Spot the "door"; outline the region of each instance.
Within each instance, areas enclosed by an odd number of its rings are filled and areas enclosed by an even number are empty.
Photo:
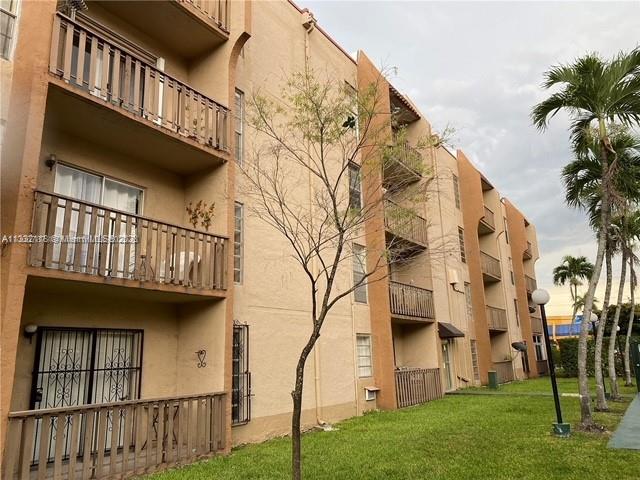
[[[41,327],[38,332],[34,373],[32,387],[32,409],[57,408],[99,403],[108,403],[139,398],[141,374],[142,350],[142,330],[54,328]],[[63,458],[67,458],[70,447],[71,416],[67,416],[63,428],[58,430],[55,417],[51,421],[54,428],[49,429],[52,436],[57,432],[62,431],[64,438]],[[39,457],[39,442],[41,427],[41,420],[37,421],[34,454],[34,463]],[[113,419],[109,417],[107,427],[107,440],[106,445],[110,445],[110,433],[113,428]],[[51,461],[54,454],[55,442],[50,439],[48,457]],[[81,431],[85,428],[83,415],[81,418],[82,423]],[[118,445],[122,447],[122,438],[118,438]]]
[[[443,367],[445,375],[446,389],[448,391],[453,389],[453,376],[451,360],[450,355],[450,345],[448,340],[442,342]]]

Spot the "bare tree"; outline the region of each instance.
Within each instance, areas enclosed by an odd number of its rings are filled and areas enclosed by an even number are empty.
[[[430,153],[440,140],[434,136],[418,141],[414,148],[407,149],[406,131],[392,129],[393,117],[383,109],[384,76],[356,90],[343,82],[316,74],[312,69],[289,76],[277,97],[254,91],[248,106],[248,124],[255,136],[253,149],[241,167],[243,173],[239,188],[250,212],[275,229],[286,242],[308,285],[310,309],[309,320],[310,332],[297,361],[292,399],[293,405],[291,425],[292,447],[292,478],[301,479],[301,414],[305,364],[321,334],[322,328],[330,312],[342,299],[387,276],[389,264],[403,261],[413,253],[399,242],[383,242],[380,248],[367,247],[366,253],[360,245],[367,245],[365,238],[379,233],[384,240],[384,225],[399,231],[414,229],[415,215],[413,208],[416,202],[424,202],[430,175],[420,152]],[[409,180],[389,166],[398,161],[423,177],[421,181]],[[346,285],[339,280],[341,272],[351,274],[353,265],[353,280]]]

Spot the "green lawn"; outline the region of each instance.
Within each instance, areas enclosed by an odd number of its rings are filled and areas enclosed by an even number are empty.
[[[337,424],[337,431],[308,433],[303,438],[304,473],[306,479],[474,479],[613,479],[640,479],[640,452],[606,449],[608,435],[594,435],[574,432],[570,439],[558,439],[549,434],[554,416],[553,399],[547,396],[497,395],[456,395],[416,407],[390,412],[373,413]],[[289,440],[285,438],[235,449],[230,455],[176,470],[154,475],[152,479],[283,479],[289,476]],[[627,407],[628,400],[612,403],[610,413],[595,413],[596,421],[613,430]],[[549,392],[548,378],[501,386],[501,391],[528,392]],[[564,415],[573,425],[580,419],[577,398],[562,397]],[[576,379],[560,379],[562,392],[577,391]]]
[[[546,393],[551,394],[550,377],[540,377],[540,378],[524,381],[514,382],[500,386],[498,391],[512,393]],[[561,393],[578,393],[578,384],[576,378],[557,378],[558,388]],[[618,381],[620,395],[632,395],[637,392],[636,387],[625,387],[623,381]],[[589,378],[590,390],[595,396],[595,378]],[[606,381],[606,386],[607,392],[610,391],[608,378]],[[488,387],[481,387],[473,390],[484,390]]]

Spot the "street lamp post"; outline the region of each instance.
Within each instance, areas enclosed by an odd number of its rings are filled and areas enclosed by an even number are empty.
[[[554,361],[551,352],[551,345],[549,337],[547,319],[545,309],[545,305],[550,299],[549,293],[543,289],[537,289],[531,295],[532,301],[540,307],[545,342],[545,346],[547,353],[547,359],[555,405],[557,422],[553,424],[553,432],[556,436],[565,437],[569,436],[570,432],[570,424],[563,422],[562,414],[556,378]]]

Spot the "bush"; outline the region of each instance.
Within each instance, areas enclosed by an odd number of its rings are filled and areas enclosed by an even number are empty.
[[[578,338],[568,338],[558,340],[559,354],[559,359],[555,364],[562,368],[564,375],[572,377],[578,376]],[[593,338],[589,338],[587,352],[587,372],[590,377],[594,375],[595,342]],[[618,376],[624,375],[623,357],[624,341],[624,335],[618,337],[621,351],[616,354],[616,372]],[[603,370],[604,375],[607,376],[608,370],[608,352],[609,338],[605,337],[603,343],[603,350],[602,354]],[[551,349],[554,356],[554,361],[558,358],[554,348]],[[635,338],[632,337],[632,343]]]

